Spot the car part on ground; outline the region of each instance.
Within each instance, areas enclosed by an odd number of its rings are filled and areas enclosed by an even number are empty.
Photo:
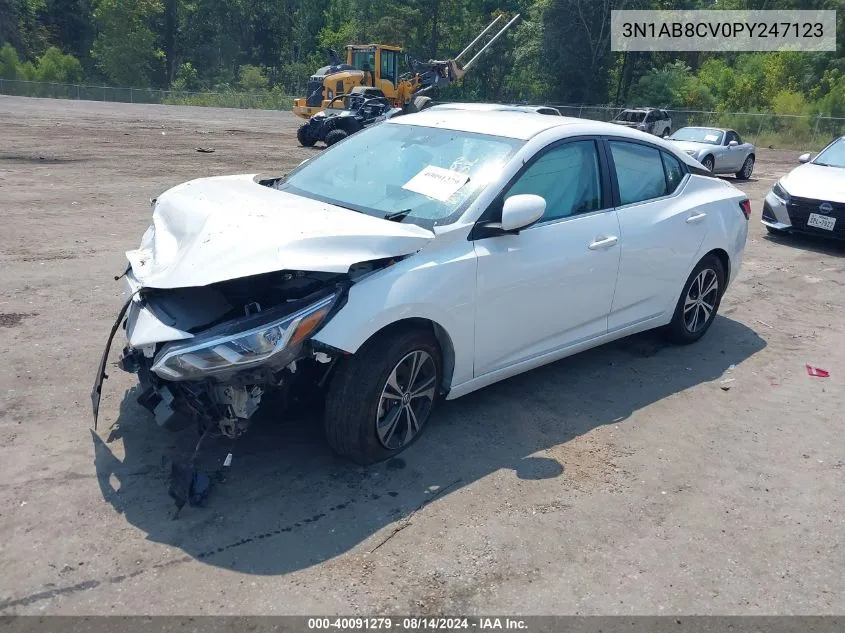
[[[301,398],[325,400],[324,425],[328,442],[337,453],[364,465],[402,452],[420,436],[440,398],[456,398],[513,375],[638,331],[665,327],[672,339],[688,344],[704,335],[716,314],[721,297],[738,272],[747,234],[748,200],[736,187],[702,172],[699,163],[658,138],[605,123],[504,111],[443,110],[386,120],[305,162],[284,177],[235,176],[198,179],[172,188],[153,201],[153,221],[137,249],[126,253],[130,266],[123,277],[129,297],[108,338],[105,360],[115,332],[123,325],[127,340],[118,365],[138,377],[138,400],[159,426],[236,439],[248,430],[270,393],[278,394],[283,404]],[[205,497],[208,483],[193,471],[194,458],[174,469],[173,495],[178,504]],[[96,416],[105,373],[103,359],[91,394]]]
[[[755,164],[756,150],[754,145],[743,141],[737,132],[727,128],[695,127],[690,126],[679,129],[667,139],[714,174],[733,174],[737,179],[746,180],[751,178]]]
[[[781,235],[796,232],[837,239],[845,239],[845,142],[845,135],[833,141],[814,157],[805,153],[799,159],[800,165],[776,182],[764,199],[761,221],[771,235]]]
[[[357,45],[346,45],[346,64],[341,63],[334,51],[330,50],[330,64],[318,70],[307,82],[307,97],[294,99],[293,114],[306,119],[329,107],[334,98],[350,94],[354,87],[371,87],[378,90],[396,107],[402,108],[406,112],[417,112],[422,102],[417,102],[417,98],[446,85],[459,81],[479,57],[521,17],[518,13],[485,42],[472,58],[464,64],[460,60],[478,44],[504,16],[501,12],[480,34],[453,59],[421,61],[405,56],[408,72],[399,75],[399,56],[402,51],[400,47],[381,44]]]
[[[649,108],[636,108],[634,109],[626,109],[616,115],[611,122],[615,124],[640,130],[664,138],[670,136],[672,131],[672,122],[669,114],[665,109]]]

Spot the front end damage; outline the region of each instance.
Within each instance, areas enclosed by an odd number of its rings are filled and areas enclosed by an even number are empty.
[[[130,268],[125,274],[129,299],[120,313],[108,341],[92,394],[96,423],[107,358],[115,333],[123,328],[127,340],[117,363],[120,369],[138,376],[137,402],[151,413],[157,425],[172,431],[194,428],[200,437],[195,453],[186,461],[174,461],[170,490],[179,510],[186,502],[201,503],[205,496],[197,487],[210,485],[209,477],[193,470],[202,439],[214,435],[234,440],[244,433],[266,395],[275,391],[283,410],[290,401],[319,395],[342,351],[313,341],[313,336],[345,303],[349,287],[363,277],[397,261],[393,258],[354,265],[347,274],[300,271],[282,271],[222,282],[204,287],[161,289],[140,287]]]
[[[170,491],[180,508],[190,496],[191,472],[202,439],[212,434],[234,439],[242,435],[269,392],[279,392],[282,403],[306,395],[319,395],[342,351],[318,343],[313,337],[344,305],[350,287],[422,248],[434,235],[428,230],[385,220],[277,190],[278,179],[262,180],[251,175],[201,179],[178,185],[153,201],[153,221],[138,249],[126,253],[130,264],[123,276],[129,297],[112,327],[91,394],[96,428],[100,399],[112,339],[122,327],[127,338],[117,366],[138,376],[138,402],[151,412],[158,426],[172,430],[195,427],[201,438],[190,462],[172,474],[183,483]]]

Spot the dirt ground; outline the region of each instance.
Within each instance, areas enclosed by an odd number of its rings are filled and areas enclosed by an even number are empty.
[[[136,247],[150,220],[149,198],[186,179],[217,174],[285,171],[313,153],[295,143],[296,120],[289,113],[0,98],[0,461],[0,612],[8,614],[380,614],[384,613],[655,614],[831,614],[845,611],[845,549],[842,545],[845,375],[845,247],[799,238],[771,240],[758,222],[763,194],[777,178],[796,164],[798,151],[760,150],[755,179],[740,186],[754,202],[743,272],[724,300],[720,316],[704,340],[688,348],[668,347],[650,333],[572,357],[443,405],[418,443],[397,459],[365,470],[332,457],[312,415],[279,422],[271,412],[235,447],[232,471],[203,508],[186,508],[175,522],[167,491],[168,459],[195,439],[159,430],[131,396],[132,377],[114,368],[106,386],[98,432],[93,432],[89,394],[104,342],[121,303],[123,252]],[[829,379],[808,377],[805,362],[830,370]],[[210,458],[220,459],[230,447],[213,445]]]

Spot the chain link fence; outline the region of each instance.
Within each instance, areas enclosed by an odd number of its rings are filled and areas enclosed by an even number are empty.
[[[745,139],[759,146],[771,146],[776,147],[795,146],[822,147],[835,138],[845,135],[845,117],[785,115],[766,113],[733,113],[710,111],[676,110],[665,109],[671,119],[671,129],[676,130],[688,126],[701,126],[727,128],[735,130]],[[565,116],[604,121],[611,121],[624,108],[609,106],[583,106],[557,105],[556,108]]]
[[[208,106],[250,109],[278,109],[287,110],[292,107],[294,97],[274,91],[253,94],[241,92],[198,92],[163,90],[147,88],[122,88],[118,87],[21,80],[0,79],[0,95],[128,103]]]
[[[254,109],[289,110],[294,97],[275,91],[257,94],[237,92],[193,92],[137,88],[128,88],[20,80],[0,79],[0,94],[17,96],[149,104],[189,105]],[[695,125],[731,128],[737,131],[742,137],[759,146],[820,148],[836,137],[845,135],[845,117],[782,115],[766,113],[727,113],[711,111],[669,110],[673,130]],[[602,121],[611,121],[623,108],[614,106],[574,105],[555,105],[563,115]]]

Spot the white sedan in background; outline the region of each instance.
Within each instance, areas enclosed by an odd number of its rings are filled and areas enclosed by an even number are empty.
[[[704,171],[698,163],[659,137],[607,123],[503,111],[468,111],[431,108],[357,133],[301,165],[285,177],[228,176],[199,179],[171,188],[155,201],[152,224],[138,249],[127,253],[130,296],[111,335],[123,324],[128,338],[119,365],[139,376],[139,400],[163,427],[193,426],[238,437],[269,390],[315,388],[324,389],[326,439],[337,453],[364,465],[393,456],[416,441],[440,398],[453,399],[509,377],[621,337],[661,327],[675,343],[693,343],[705,334],[716,316],[723,295],[741,267],[750,205],[743,192]],[[96,415],[107,360],[104,355],[92,396]]]
[[[845,239],[845,135],[832,142],[813,158],[809,152],[800,156],[799,160],[802,164],[794,169],[775,184],[764,200],[762,215],[762,222],[770,233],[777,235],[795,231],[826,237]]]

